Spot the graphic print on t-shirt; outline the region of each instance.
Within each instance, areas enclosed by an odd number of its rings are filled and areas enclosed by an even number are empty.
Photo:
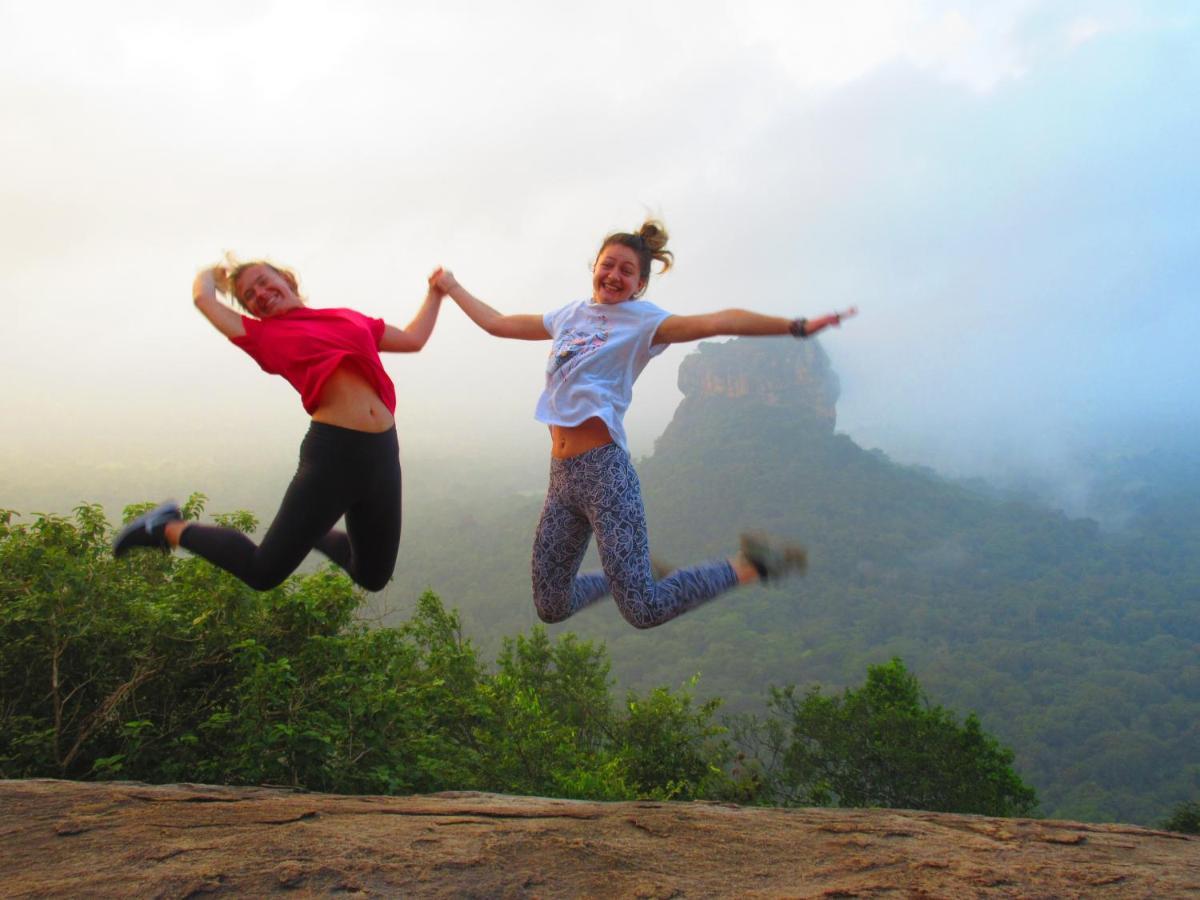
[[[555,341],[550,353],[547,366],[548,375],[559,373],[565,378],[588,356],[608,341],[607,318],[600,315],[597,330],[590,335],[586,332],[569,329],[563,330]]]

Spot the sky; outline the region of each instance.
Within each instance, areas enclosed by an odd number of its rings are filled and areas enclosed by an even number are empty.
[[[668,224],[677,268],[651,283],[647,298],[680,315],[736,306],[793,317],[858,305],[861,316],[820,338],[842,382],[838,427],[861,444],[959,476],[1033,471],[1063,479],[1087,441],[1199,432],[1200,242],[1200,8],[1189,2],[895,0],[891,2],[458,2],[0,2],[0,342],[0,463],[17,472],[24,462],[292,458],[306,422],[296,394],[215,333],[189,302],[192,276],[227,251],[294,267],[311,306],[349,306],[403,326],[417,309],[429,271],[446,264],[471,291],[505,312],[543,312],[590,293],[589,265],[604,235],[658,215]],[[411,458],[546,454],[545,429],[532,420],[547,345],[490,339],[448,304],[424,352],[385,358],[398,389],[401,442]],[[680,398],[674,379],[687,347],[671,347],[641,376],[627,423],[634,455],[649,454]]]

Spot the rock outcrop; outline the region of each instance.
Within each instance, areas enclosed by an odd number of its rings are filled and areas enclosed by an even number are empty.
[[[678,385],[685,398],[681,407],[712,397],[750,398],[766,405],[810,412],[831,434],[836,424],[836,407],[840,386],[827,355],[815,340],[797,341],[791,338],[760,339],[739,339],[723,343],[700,343],[697,351],[684,359],[679,368]]]
[[[574,897],[841,897],[864,896],[987,897],[1175,897],[1200,893],[1200,839],[1136,827],[885,810],[757,809],[702,803],[602,803],[462,793],[402,797],[334,796],[275,789],[33,780],[0,782],[0,895],[7,897],[192,897],[212,893],[258,896],[287,892],[293,896]]]

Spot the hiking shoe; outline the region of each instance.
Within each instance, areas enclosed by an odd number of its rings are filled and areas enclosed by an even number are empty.
[[[137,517],[124,526],[113,541],[113,552],[115,557],[121,557],[131,549],[137,547],[148,547],[167,551],[171,550],[165,535],[165,527],[168,522],[182,520],[181,510],[175,501],[166,501],[152,510]]]
[[[762,581],[774,581],[792,573],[803,574],[807,567],[807,552],[803,546],[779,541],[762,532],[748,532],[741,535],[741,552],[756,570]]]

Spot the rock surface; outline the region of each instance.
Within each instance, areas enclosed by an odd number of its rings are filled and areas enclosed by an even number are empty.
[[[836,424],[836,405],[840,391],[839,381],[824,350],[816,340],[798,341],[789,337],[771,339],[736,339],[722,343],[704,342],[683,360],[679,368],[678,385],[685,398],[680,410],[708,398],[748,398],[766,405],[786,408],[792,413],[801,410],[811,413],[822,429],[832,434]]]
[[[1200,838],[1132,827],[886,810],[758,809],[699,803],[603,803],[460,793],[402,797],[356,797],[301,793],[278,789],[33,780],[0,782],[0,895],[7,897],[132,896],[182,898],[217,893],[257,896],[286,892],[296,897],[329,895],[467,897],[914,897],[1168,897],[1200,895]]]

